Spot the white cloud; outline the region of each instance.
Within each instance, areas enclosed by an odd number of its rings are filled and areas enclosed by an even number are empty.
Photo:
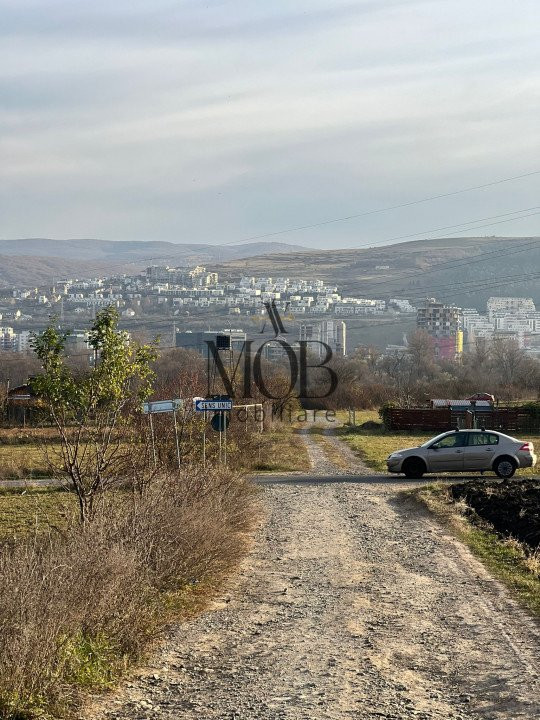
[[[540,149],[538,132],[540,51],[534,31],[540,17],[537,1],[523,0],[516,9],[503,0],[456,0],[346,3],[335,0],[260,3],[237,0],[215,2],[148,0],[83,3],[35,0],[0,1],[2,48],[0,55],[0,137],[2,197],[2,236],[99,236],[104,238],[227,241],[448,191],[532,170]],[[526,206],[539,187],[538,177],[423,207],[415,212],[398,212],[281,238],[311,244],[350,244],[367,237],[374,240]],[[504,232],[537,232],[535,218],[504,226]]]

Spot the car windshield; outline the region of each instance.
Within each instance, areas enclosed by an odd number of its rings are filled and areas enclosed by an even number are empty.
[[[427,447],[434,443],[435,443],[439,441],[445,437],[452,434],[451,432],[447,431],[435,437],[431,438],[421,445],[419,446],[422,447]]]

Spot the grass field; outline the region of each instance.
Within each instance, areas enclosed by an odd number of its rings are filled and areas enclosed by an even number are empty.
[[[12,444],[6,445],[0,445],[0,479],[25,478],[47,477],[50,473],[45,453],[43,447],[39,444],[29,444],[19,445]]]
[[[40,534],[50,530],[54,531],[65,528],[76,509],[76,496],[60,488],[35,488],[30,485],[26,488],[0,490],[0,542],[6,540],[15,540],[36,533]],[[310,465],[306,447],[297,431],[290,425],[277,423],[272,430],[264,433],[260,437],[260,452],[255,452],[243,459],[245,470],[259,472],[307,471]],[[14,437],[9,444],[0,444],[0,480],[19,479],[29,479],[50,476],[43,447],[33,439],[33,443],[25,437],[22,445],[16,445]]]
[[[48,478],[52,475],[50,462],[61,468],[60,446],[52,429],[31,429],[27,431],[0,429],[0,480]],[[305,446],[293,424],[276,422],[272,428],[262,434],[255,444],[256,452],[252,446],[249,453],[242,454],[241,449],[234,465],[240,470],[294,471],[309,470],[309,460]]]
[[[0,541],[17,539],[35,533],[41,534],[50,530],[58,530],[65,527],[76,510],[76,499],[74,495],[61,489],[43,488],[29,488],[27,489],[6,490],[0,491]]]
[[[356,416],[357,427],[343,426],[337,430],[342,438],[366,463],[370,467],[378,471],[386,471],[386,459],[391,453],[404,448],[416,447],[437,434],[437,431],[425,432],[418,432],[413,434],[388,432],[383,429],[364,429],[358,426],[367,421],[381,422],[377,411],[357,411]],[[537,454],[540,450],[540,435],[528,435],[522,439],[533,441]],[[530,468],[519,470],[517,475],[530,476],[538,475],[538,465],[537,468]],[[348,418],[348,413],[339,413],[339,420],[346,422]]]

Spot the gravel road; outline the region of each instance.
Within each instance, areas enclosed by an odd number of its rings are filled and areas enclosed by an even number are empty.
[[[147,718],[245,720],[393,719],[452,720],[476,718],[515,720],[540,718],[540,631],[462,545],[440,528],[423,509],[399,492],[412,483],[374,475],[336,438],[331,438],[351,464],[351,470],[339,470],[327,459],[322,446],[305,436],[314,470],[309,474],[261,477],[267,514],[251,553],[212,611],[179,627],[170,635],[150,665],[113,694],[95,702],[84,718],[140,720]]]

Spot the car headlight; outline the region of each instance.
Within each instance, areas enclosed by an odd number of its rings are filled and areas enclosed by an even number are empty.
[[[391,459],[400,459],[402,458],[402,454],[398,452],[394,453],[393,453],[388,457],[389,461]]]

